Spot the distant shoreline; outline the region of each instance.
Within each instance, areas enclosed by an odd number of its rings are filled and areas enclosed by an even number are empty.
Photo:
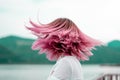
[[[120,64],[99,64],[102,66],[120,66]]]

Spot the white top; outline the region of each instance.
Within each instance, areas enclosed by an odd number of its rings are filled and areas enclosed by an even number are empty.
[[[53,67],[47,80],[83,80],[83,75],[81,65],[79,61],[76,57],[72,56],[66,56],[64,57],[59,59],[55,65]]]

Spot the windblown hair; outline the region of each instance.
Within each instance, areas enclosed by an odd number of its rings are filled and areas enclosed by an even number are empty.
[[[42,23],[37,24],[33,22],[30,19],[30,25],[31,23],[32,27],[27,27],[27,29],[31,30],[35,36],[36,35],[39,38],[33,43],[32,48],[34,50],[40,50],[39,52],[40,54],[45,53],[48,59],[51,60],[57,60],[60,56],[64,56],[68,55],[75,56],[80,60],[89,60],[89,56],[93,55],[92,54],[91,50],[95,48],[95,46],[101,45],[101,42],[90,37],[85,34],[79,30],[75,23],[70,20],[71,19],[63,18],[59,18],[50,23],[46,24],[40,24]]]

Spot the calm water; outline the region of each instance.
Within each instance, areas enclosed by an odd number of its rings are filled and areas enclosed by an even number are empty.
[[[51,69],[53,65],[0,65],[0,80],[46,80],[49,74],[50,70]],[[84,76],[84,80],[93,80],[98,76],[104,73],[116,72],[114,73],[120,73],[120,67],[113,66],[111,67],[106,66],[92,65],[82,65]]]

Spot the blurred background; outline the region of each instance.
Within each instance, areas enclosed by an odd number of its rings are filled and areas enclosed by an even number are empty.
[[[94,38],[100,40],[106,44],[105,46],[96,47],[97,49],[98,50],[93,50],[94,56],[90,57],[90,61],[81,61],[82,66],[84,74],[84,80],[103,80],[101,79],[108,80],[120,80],[120,4],[119,6],[120,2],[119,0],[0,0],[0,80],[46,80],[49,74],[50,70],[55,63],[56,62],[51,62],[47,60],[45,54],[39,55],[37,50],[35,51],[31,50],[31,46],[36,37],[29,32],[25,27],[24,25],[29,25],[29,21],[30,19],[35,22],[48,23],[57,18],[61,17],[65,17],[70,19],[74,22],[75,22],[81,31]]]

